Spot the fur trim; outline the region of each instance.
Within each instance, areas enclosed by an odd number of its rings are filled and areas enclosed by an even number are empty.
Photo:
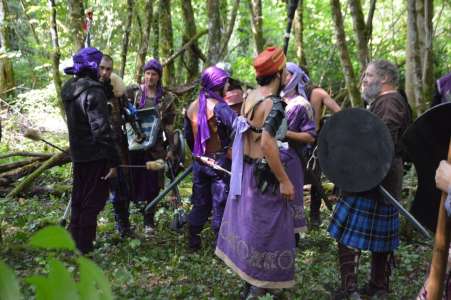
[[[115,97],[120,97],[124,95],[126,90],[126,88],[125,84],[122,79],[117,74],[113,73],[110,75],[111,84],[113,87],[113,93]]]

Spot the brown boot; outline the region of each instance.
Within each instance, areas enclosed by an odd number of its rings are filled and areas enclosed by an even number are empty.
[[[386,299],[388,295],[389,291],[389,278],[391,271],[391,266],[390,262],[391,252],[372,252],[371,259],[371,275],[369,283],[360,290],[362,296],[370,297],[370,299]]]
[[[334,300],[349,299],[353,299],[357,300],[361,298],[360,297],[357,291],[357,272],[360,253],[359,251],[347,247],[339,243],[338,244],[338,251],[340,268],[341,280],[341,289],[340,289],[334,293]]]

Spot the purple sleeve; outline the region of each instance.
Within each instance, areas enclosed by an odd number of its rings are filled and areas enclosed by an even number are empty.
[[[223,148],[227,148],[231,146],[233,139],[234,132],[233,127],[233,123],[237,116],[235,112],[225,103],[217,103],[214,108],[214,114],[217,122],[218,130],[218,134],[220,138],[221,142]]]
[[[231,131],[233,127],[233,123],[235,119],[237,116],[235,112],[225,103],[219,103],[215,105],[214,110],[214,114],[218,122],[219,122],[225,126],[225,127]]]
[[[293,106],[293,108],[286,112],[286,114],[288,125],[288,130],[298,132],[303,132],[308,133],[314,137],[316,137],[316,131],[315,124],[314,120],[309,118],[307,110],[304,106],[300,105]]]

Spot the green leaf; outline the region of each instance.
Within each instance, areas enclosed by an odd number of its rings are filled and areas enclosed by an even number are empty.
[[[11,300],[21,299],[20,289],[19,284],[17,280],[13,270],[8,267],[3,261],[0,261],[0,294],[2,299],[6,299]]]
[[[34,275],[36,276],[32,276],[28,277],[26,281],[30,284],[35,286],[36,292],[36,300],[53,300],[52,295],[52,288],[51,284],[48,279],[44,276],[38,275]]]
[[[32,247],[50,249],[62,249],[75,250],[75,244],[70,235],[62,226],[49,226],[42,229],[35,233],[30,239],[29,243]]]
[[[100,299],[105,300],[109,300],[113,299],[113,295],[111,290],[111,286],[108,280],[101,269],[92,261],[81,256],[78,260],[80,267],[80,277],[79,290],[82,300]]]
[[[80,298],[78,294],[77,288],[75,282],[70,273],[65,267],[61,261],[54,259],[49,259],[49,273],[48,277],[38,275],[29,277],[27,281],[36,287],[36,296],[37,300],[58,300],[60,299],[77,300]]]

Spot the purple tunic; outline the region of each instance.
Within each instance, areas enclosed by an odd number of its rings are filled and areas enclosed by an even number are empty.
[[[301,232],[306,230],[307,226],[304,210],[303,192],[304,180],[304,172],[299,154],[306,145],[293,141],[289,141],[289,148],[280,148],[281,159],[285,166],[286,171],[295,189],[295,195],[294,200],[289,204],[293,207],[295,227],[295,232]],[[313,111],[310,103],[301,96],[298,96],[287,101],[288,103],[285,109],[288,126],[288,130],[296,132],[303,132],[311,134],[314,138],[316,136],[315,123],[313,117]]]
[[[293,232],[295,227],[293,206],[288,201],[283,199],[279,191],[275,194],[268,192],[262,194],[256,185],[255,177],[253,173],[254,163],[243,162],[243,138],[249,128],[246,124],[246,120],[242,117],[238,117],[233,125],[236,132],[233,148],[232,175],[231,191],[228,198],[219,234],[215,253],[228,266],[244,280],[253,285],[264,288],[288,288],[294,286],[295,241]],[[282,156],[290,159],[290,164],[293,157],[290,153]]]

